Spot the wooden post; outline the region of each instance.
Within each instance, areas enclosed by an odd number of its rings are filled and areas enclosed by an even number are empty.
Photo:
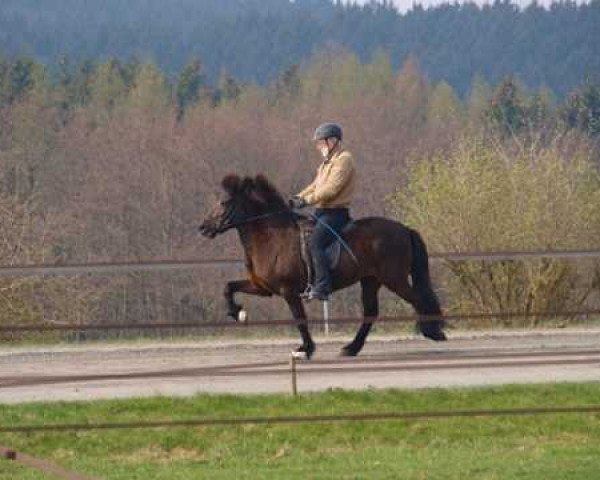
[[[297,396],[297,374],[296,363],[298,356],[298,352],[292,352],[290,355],[290,362],[291,384],[291,390],[292,396]]]

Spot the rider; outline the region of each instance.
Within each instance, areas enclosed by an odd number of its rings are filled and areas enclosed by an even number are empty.
[[[343,148],[342,141],[343,134],[341,127],[334,123],[326,123],[319,126],[315,131],[313,137],[313,142],[323,158],[313,182],[290,200],[290,205],[294,208],[302,208],[310,205],[316,207],[315,214],[318,219],[311,240],[310,248],[315,269],[315,279],[314,284],[304,296],[308,300],[317,299],[325,302],[332,291],[331,276],[326,255],[326,248],[337,239],[330,229],[338,233],[350,220],[348,208],[355,190],[357,179],[352,154]]]

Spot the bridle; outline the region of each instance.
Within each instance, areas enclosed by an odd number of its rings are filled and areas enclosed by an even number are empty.
[[[232,223],[227,226],[227,229],[234,228],[248,224],[260,220],[282,214],[283,213],[289,213],[293,211],[289,208],[285,208],[274,212],[267,212],[267,213],[251,217]]]

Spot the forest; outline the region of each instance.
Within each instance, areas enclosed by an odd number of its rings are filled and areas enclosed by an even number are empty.
[[[51,73],[52,68],[25,56],[0,63],[0,205],[2,209],[0,260],[3,265],[100,261],[241,257],[240,243],[233,232],[211,242],[198,236],[197,227],[220,194],[221,177],[230,172],[246,175],[266,174],[285,196],[293,194],[310,181],[320,160],[310,141],[314,127],[324,120],[336,120],[344,126],[348,146],[356,155],[361,182],[352,215],[389,215],[422,230],[432,251],[592,247],[597,244],[600,222],[597,214],[598,142],[600,135],[600,85],[589,77],[560,101],[544,88],[530,92],[510,75],[494,86],[477,76],[463,101],[448,82],[431,82],[411,56],[397,73],[384,53],[365,64],[354,54],[336,51],[318,53],[304,68],[287,68],[267,87],[243,84],[227,74],[214,87],[205,81],[201,64],[191,61],[174,80],[155,64],[112,60],[57,65],[58,76]],[[230,270],[173,274],[140,274],[76,278],[30,278],[2,280],[0,321],[150,321],[172,319],[210,319],[223,313],[220,295],[224,280],[241,273]],[[536,292],[528,308],[533,310],[544,298],[569,303],[554,290],[580,293],[571,286],[575,273],[568,264],[551,271],[542,263],[528,285],[509,280],[520,295],[507,294],[514,299]],[[515,303],[481,302],[497,296],[475,292],[469,301],[463,287],[448,307],[502,309]],[[265,316],[275,316],[282,306],[265,300],[255,307]],[[523,211],[531,206],[526,224],[515,223],[513,212]],[[353,311],[356,301],[339,303],[340,312]],[[476,274],[461,267],[454,271],[459,278]],[[512,265],[504,265],[512,276],[523,277]],[[506,282],[504,269],[493,278]],[[537,282],[549,289],[544,297]],[[480,208],[467,217],[460,212]],[[514,232],[530,231],[528,238]]]
[[[364,63],[369,62],[381,51],[388,55],[395,70],[399,69],[411,55],[417,58],[424,73],[432,82],[447,81],[462,98],[467,93],[475,76],[479,75],[492,85],[513,74],[526,86],[534,90],[544,86],[560,97],[576,87],[584,76],[600,74],[600,56],[596,53],[600,42],[600,0],[579,4],[569,1],[555,2],[547,9],[534,2],[522,10],[508,0],[497,0],[489,5],[479,6],[474,3],[450,3],[426,9],[417,4],[406,13],[398,13],[391,2],[375,1],[362,5],[330,0],[130,0],[107,0],[88,2],[77,0],[2,0],[0,7],[0,54],[7,56],[29,55],[48,65],[55,65],[65,57],[77,63],[87,60],[117,58],[123,62],[138,61],[155,63],[172,77],[194,58],[199,60],[209,81],[214,83],[225,71],[244,83],[270,84],[284,70],[295,65],[304,66],[316,53],[326,49],[339,49],[353,53]]]

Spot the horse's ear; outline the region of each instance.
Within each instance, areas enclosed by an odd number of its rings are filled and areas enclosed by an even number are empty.
[[[259,189],[264,192],[273,192],[274,188],[266,177],[266,176],[262,174],[258,174],[255,178],[255,183],[258,189]]]
[[[227,174],[223,179],[221,184],[224,190],[228,192],[229,194],[233,194],[239,191],[241,181],[239,176],[234,174]]]
[[[250,177],[246,177],[242,179],[241,180],[239,188],[239,191],[247,195],[248,194],[253,190],[254,186],[254,182],[252,178]]]
[[[265,195],[265,192],[260,188],[252,177],[245,177],[240,181],[239,191],[248,198],[254,202],[260,204],[264,206],[268,204],[268,200]]]

